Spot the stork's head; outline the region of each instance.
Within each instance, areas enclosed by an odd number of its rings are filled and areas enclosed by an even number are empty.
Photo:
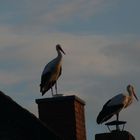
[[[132,85],[128,85],[127,88],[128,93],[133,95],[136,99],[138,102],[138,99],[135,92],[134,87]]]
[[[59,44],[56,45],[56,50],[59,51],[61,51],[64,55],[65,53]]]

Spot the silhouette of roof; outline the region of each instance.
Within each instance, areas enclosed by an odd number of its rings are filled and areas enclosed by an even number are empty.
[[[0,140],[39,140],[63,140],[59,137],[42,122],[34,115],[22,107],[14,101],[8,96],[4,94],[4,93],[0,91]]]

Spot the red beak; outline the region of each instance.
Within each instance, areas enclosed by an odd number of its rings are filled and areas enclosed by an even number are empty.
[[[137,101],[139,101],[139,100],[136,95],[134,90],[133,89],[133,94]]]
[[[66,53],[62,50],[64,49],[60,48],[61,52],[65,55]]]

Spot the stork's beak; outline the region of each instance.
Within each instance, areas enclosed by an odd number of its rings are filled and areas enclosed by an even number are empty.
[[[66,54],[61,47],[60,50],[64,55]]]
[[[134,96],[137,101],[139,101],[139,99],[138,99],[134,90],[133,88],[133,92],[132,90]]]

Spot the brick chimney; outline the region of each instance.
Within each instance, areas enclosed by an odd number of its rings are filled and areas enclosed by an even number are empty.
[[[86,140],[85,118],[85,114],[84,110],[85,102],[76,96],[74,95],[70,95],[72,96],[61,96],[49,98],[41,99],[36,99],[36,103],[38,104],[39,115],[39,119],[46,123],[46,125],[50,127],[52,129],[65,140]]]

